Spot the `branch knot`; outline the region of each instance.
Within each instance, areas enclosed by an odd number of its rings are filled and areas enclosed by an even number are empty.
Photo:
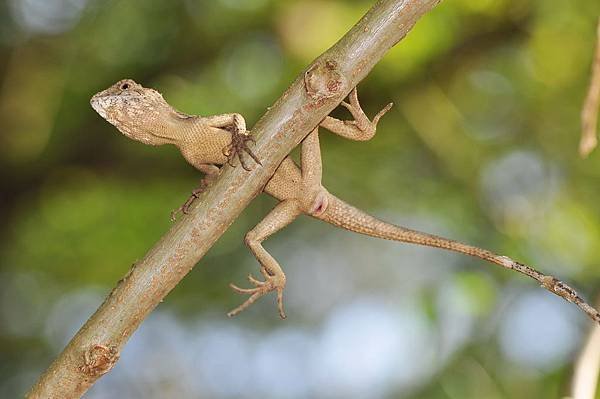
[[[312,65],[305,73],[304,78],[305,88],[308,95],[311,98],[318,101],[338,96],[343,93],[343,88],[345,84],[345,78],[338,70],[338,62],[328,59],[324,61],[319,61]]]
[[[119,354],[117,349],[114,345],[109,347],[99,344],[95,344],[84,352],[83,355],[84,364],[77,369],[83,373],[91,377],[95,377],[96,378],[108,372],[115,365],[119,358]]]

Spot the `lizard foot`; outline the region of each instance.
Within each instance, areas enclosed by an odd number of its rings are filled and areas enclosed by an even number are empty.
[[[254,138],[249,135],[249,132],[245,131],[243,132],[235,128],[232,132],[232,139],[230,144],[223,149],[223,154],[228,158],[227,162],[230,166],[234,166],[232,163],[236,156],[239,159],[240,163],[245,170],[250,171],[251,169],[246,163],[243,153],[248,154],[257,164],[262,165],[258,158],[248,146],[248,142],[256,143],[255,142]]]
[[[179,207],[171,212],[170,216],[170,220],[174,222],[179,214],[188,214],[190,208],[193,203],[206,188],[206,186],[201,186],[194,190],[193,190],[191,194],[185,202]]]
[[[240,294],[251,295],[244,303],[227,313],[227,317],[233,317],[245,310],[257,300],[261,297],[273,291],[277,292],[277,302],[279,314],[282,319],[286,318],[283,306],[283,291],[285,287],[286,281],[285,275],[270,275],[264,267],[260,269],[266,281],[261,281],[255,278],[250,274],[248,275],[248,279],[251,284],[255,286],[254,288],[241,288],[231,283],[230,286],[234,291]]]
[[[352,115],[354,119],[353,121],[344,121],[348,124],[354,125],[363,132],[367,133],[371,136],[375,134],[376,128],[380,118],[388,112],[393,107],[393,103],[388,104],[376,114],[371,122],[364,112],[358,100],[357,90],[356,86],[349,95],[349,103],[343,100],[341,103]]]
[[[171,212],[170,217],[171,221],[176,221],[178,214],[188,214],[191,207],[195,200],[199,198],[200,194],[205,191],[210,184],[215,180],[215,176],[210,175],[206,175],[200,182],[199,186],[191,192],[191,194],[183,204],[179,207]]]

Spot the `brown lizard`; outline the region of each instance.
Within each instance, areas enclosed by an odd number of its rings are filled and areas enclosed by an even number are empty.
[[[286,282],[285,274],[279,264],[261,245],[264,240],[289,224],[302,213],[339,227],[369,236],[445,249],[473,256],[524,274],[538,281],[543,287],[580,307],[593,320],[600,322],[600,313],[586,302],[570,287],[556,278],[539,272],[531,267],[483,249],[441,237],[386,223],[350,205],[328,192],[321,184],[322,168],[318,132],[319,125],[347,139],[365,141],[373,137],[379,120],[393,105],[389,104],[370,121],[361,108],[354,88],[349,97],[349,101],[340,104],[349,110],[354,120],[343,121],[327,116],[302,142],[300,168],[289,156],[283,161],[263,190],[280,201],[258,225],[246,234],[245,241],[260,264],[264,282],[248,275],[252,288],[243,288],[230,284],[234,291],[249,295],[245,302],[227,314],[233,316],[241,312],[265,294],[275,290],[280,317],[285,318],[283,307],[283,292]],[[259,165],[259,160],[246,145],[251,140],[243,116],[233,113],[203,117],[184,114],[171,107],[156,90],[144,87],[127,78],[92,96],[91,105],[99,114],[129,138],[151,145],[173,144],[177,146],[186,160],[206,175],[199,190],[204,189],[219,173],[220,167],[237,156],[243,168],[248,169],[243,153],[250,155]],[[180,209],[185,213],[198,192],[198,189]]]

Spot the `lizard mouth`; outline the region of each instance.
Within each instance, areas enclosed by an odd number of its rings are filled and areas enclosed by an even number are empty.
[[[107,103],[109,102],[106,97],[101,95],[101,93],[98,93],[91,98],[90,103],[92,107],[102,118],[107,119],[106,108]]]

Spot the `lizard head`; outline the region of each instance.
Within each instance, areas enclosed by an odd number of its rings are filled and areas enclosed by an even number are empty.
[[[131,79],[123,79],[93,96],[90,101],[91,106],[97,113],[114,126],[127,137],[147,144],[158,145],[170,142],[167,137],[161,136],[160,121],[173,112],[171,108],[158,91],[149,88],[145,88]]]

